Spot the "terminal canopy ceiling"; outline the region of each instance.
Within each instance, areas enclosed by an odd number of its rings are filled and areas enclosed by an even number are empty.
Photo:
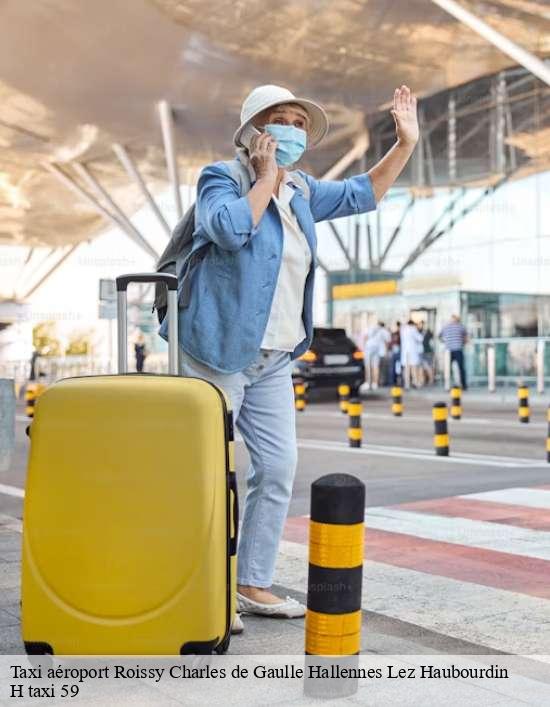
[[[231,137],[239,121],[240,103],[249,90],[261,83],[279,83],[326,105],[333,129],[323,144],[309,154],[306,167],[319,176],[348,151],[358,135],[386,112],[395,87],[405,82],[422,98],[500,71],[514,64],[508,57],[428,0],[240,0],[36,0],[3,0],[0,13],[0,244],[65,246],[89,239],[107,224],[102,216],[57,180],[43,165],[54,162],[82,186],[73,164],[83,162],[126,213],[131,214],[142,204],[139,189],[132,183],[112,149],[113,142],[127,147],[151,191],[157,193],[168,184],[157,106],[158,101],[167,100],[173,108],[181,179],[193,179],[199,166],[213,159],[231,157]],[[547,0],[461,0],[461,4],[524,48],[542,57],[550,55],[550,11]]]

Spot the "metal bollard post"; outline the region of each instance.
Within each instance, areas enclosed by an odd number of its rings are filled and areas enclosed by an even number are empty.
[[[447,348],[444,352],[443,372],[444,374],[444,386],[445,390],[449,390],[451,386],[452,375],[451,352]]]
[[[361,604],[364,544],[365,486],[358,478],[347,474],[330,474],[315,481],[311,487],[311,497],[307,609],[305,627],[306,670],[304,688],[306,694],[320,697],[352,695],[357,691],[358,679],[344,677],[333,680],[320,680],[323,669],[331,676],[340,666],[352,667],[357,666],[361,643]]]
[[[448,417],[448,412],[446,403],[442,402],[438,402],[433,405],[432,414],[435,426],[434,443],[435,451],[437,456],[449,456],[449,442],[448,425],[447,421]]]
[[[403,412],[403,408],[402,395],[403,392],[401,387],[395,386],[391,388],[392,404],[391,408],[393,416],[402,416]]]
[[[348,408],[349,421],[348,432],[349,446],[352,447],[357,448],[361,447],[362,439],[362,422],[361,418],[362,412],[362,402],[357,398],[349,399]]]
[[[537,392],[543,395],[545,388],[545,340],[538,340],[537,345],[536,361],[537,361],[536,369],[537,373]]]
[[[487,366],[488,384],[488,388],[489,392],[496,392],[496,351],[494,345],[488,345],[487,350]]]
[[[10,469],[13,454],[15,447],[15,430],[16,400],[14,386],[14,381],[11,379],[0,378],[0,472],[6,472]]]
[[[529,399],[529,390],[527,386],[520,384],[518,387],[518,415],[520,423],[529,423],[530,418]]]
[[[348,414],[348,406],[350,394],[350,386],[346,384],[342,384],[338,386],[339,401],[340,409],[343,414]]]
[[[295,404],[296,410],[301,412],[305,410],[306,406],[306,402],[305,393],[306,389],[303,381],[297,381],[294,386]]]
[[[451,409],[450,411],[452,419],[461,419],[462,414],[461,395],[462,389],[458,386],[454,386],[451,390]]]

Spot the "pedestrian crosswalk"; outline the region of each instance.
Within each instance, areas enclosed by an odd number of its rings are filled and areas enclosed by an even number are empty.
[[[479,643],[491,649],[521,654],[550,654],[550,486],[516,488],[380,507],[367,508],[366,520],[363,608],[427,628],[455,638]],[[304,591],[307,584],[307,550],[308,517],[294,517],[287,521],[277,579],[279,583]]]

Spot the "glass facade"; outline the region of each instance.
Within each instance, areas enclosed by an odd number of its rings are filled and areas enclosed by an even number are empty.
[[[466,364],[472,382],[485,383],[487,379],[487,348],[490,343],[495,346],[496,376],[501,380],[522,378],[528,381],[536,377],[538,343],[541,338],[548,337],[544,350],[545,371],[550,375],[550,295],[462,291],[458,289],[449,291],[414,293],[410,291],[390,296],[368,297],[346,300],[335,300],[333,304],[333,325],[345,328],[360,346],[365,330],[377,320],[392,328],[397,321],[422,320],[437,336],[442,327],[455,313],[459,313],[467,329],[470,341],[465,350]],[[443,348],[436,338],[436,351],[440,372],[442,368]]]

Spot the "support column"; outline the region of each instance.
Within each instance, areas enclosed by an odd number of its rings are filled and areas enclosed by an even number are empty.
[[[158,103],[158,108],[161,125],[165,154],[168,174],[172,186],[178,221],[183,217],[183,209],[181,195],[175,143],[172,108],[168,102],[164,100]]]

